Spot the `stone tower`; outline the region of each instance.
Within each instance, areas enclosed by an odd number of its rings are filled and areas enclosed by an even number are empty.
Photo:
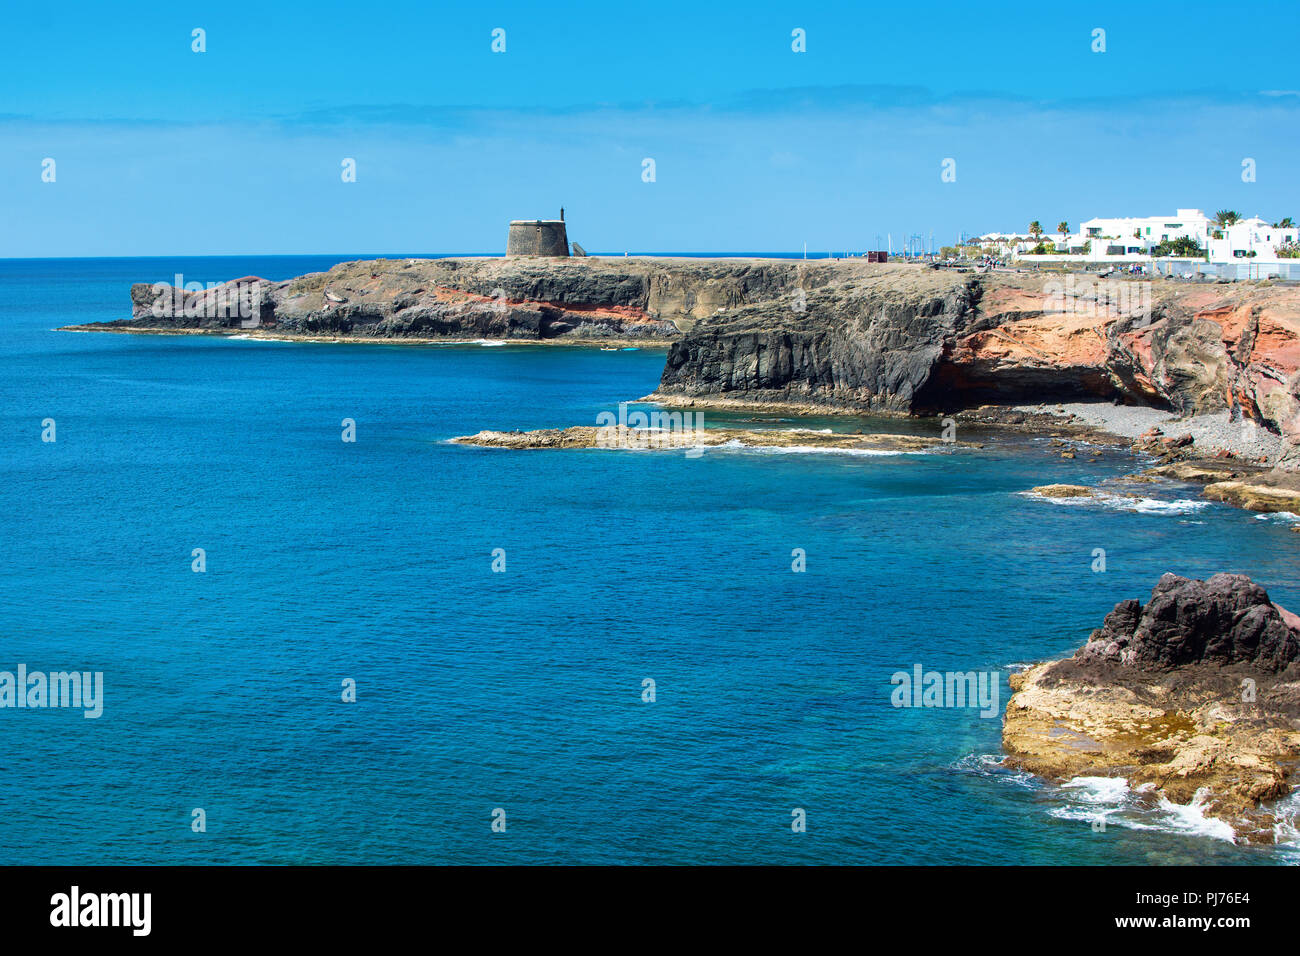
[[[518,220],[510,222],[508,236],[506,256],[534,256],[567,257],[569,253],[566,225],[563,219],[557,220]]]

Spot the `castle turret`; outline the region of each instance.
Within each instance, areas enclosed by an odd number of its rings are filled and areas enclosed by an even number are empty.
[[[565,221],[561,220],[518,220],[510,222],[508,236],[506,256],[535,256],[568,257],[569,251]]]

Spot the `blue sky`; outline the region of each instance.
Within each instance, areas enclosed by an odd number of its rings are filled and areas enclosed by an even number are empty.
[[[1266,3],[1226,11],[1221,4],[999,4],[605,3],[80,3],[10,6],[0,38],[0,256],[501,251],[509,218],[553,217],[564,204],[572,237],[594,251],[864,250],[880,236],[918,233],[948,243],[960,232],[1023,229],[1035,217],[1048,228],[1098,215],[1155,215],[1185,205],[1299,219],[1300,85],[1294,50],[1300,3]],[[342,159],[356,159],[357,182],[341,182]],[[791,51],[791,30],[806,30],[807,53]],[[190,51],[195,27],[206,30],[207,52]],[[1091,51],[1093,28],[1106,30],[1106,52]],[[491,31],[506,30],[506,53],[493,53]],[[56,182],[40,181],[45,157],[56,160]],[[941,182],[941,163],[956,161],[956,182]],[[1255,159],[1256,181],[1242,182],[1241,162]],[[656,182],[641,181],[645,158],[655,160]]]

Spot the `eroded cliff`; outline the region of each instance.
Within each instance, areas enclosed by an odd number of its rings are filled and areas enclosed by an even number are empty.
[[[835,280],[779,303],[757,303],[700,320],[671,347],[657,396],[666,399],[727,399],[767,403],[813,404],[850,410],[935,413],[980,405],[1097,399],[1156,406],[1190,414],[1226,409],[1289,434],[1296,426],[1298,372],[1300,368],[1300,290],[1255,284],[1199,286],[1168,280],[1093,280],[1009,273],[970,274],[903,266],[840,262]]]

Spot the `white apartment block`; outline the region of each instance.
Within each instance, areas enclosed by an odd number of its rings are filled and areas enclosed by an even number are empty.
[[[1175,216],[1106,218],[1095,218],[1082,223],[1078,233],[1069,244],[1081,246],[1091,241],[1091,254],[1100,256],[1117,255],[1148,255],[1150,249],[1164,241],[1186,237],[1195,240],[1201,247],[1205,247],[1214,224],[1212,219],[1199,209],[1178,209]]]
[[[1296,245],[1300,240],[1300,229],[1276,227],[1261,218],[1254,217],[1237,222],[1221,231],[1222,238],[1211,237],[1208,243],[1210,262],[1253,262],[1259,264],[1282,262],[1276,251],[1283,245]]]
[[[1249,263],[1261,265],[1300,261],[1280,257],[1277,252],[1283,245],[1300,245],[1300,229],[1294,226],[1283,228],[1257,217],[1242,220],[1227,227],[1221,227],[1200,209],[1177,209],[1174,215],[1140,217],[1096,218],[1083,222],[1077,232],[1065,237],[1045,231],[1039,240],[1053,243],[1057,254],[1094,261],[1124,262],[1150,260],[1159,243],[1185,237],[1207,250],[1210,263]],[[1027,235],[990,233],[975,240],[985,249],[1003,255],[1028,256],[1037,242]]]

